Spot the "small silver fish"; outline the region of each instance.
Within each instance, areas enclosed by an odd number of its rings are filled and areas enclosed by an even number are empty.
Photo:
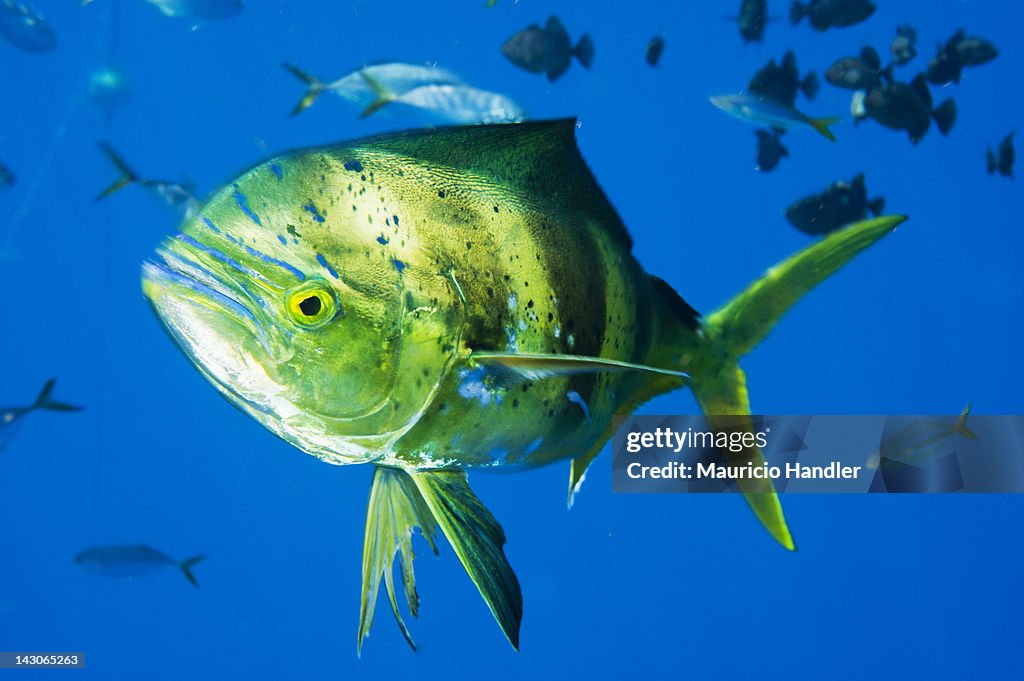
[[[204,559],[206,555],[198,555],[182,561],[177,561],[160,551],[145,545],[115,545],[87,549],[74,557],[73,562],[83,569],[96,574],[113,577],[133,577],[142,576],[169,566],[174,566],[180,569],[191,584],[198,588],[198,583],[192,572],[192,567]]]
[[[57,46],[57,37],[55,32],[40,14],[27,4],[16,2],[12,0],[0,0],[0,35],[14,46],[26,52],[35,53],[46,53],[54,51]]]
[[[324,82],[288,62],[283,65],[285,69],[307,84],[307,91],[290,114],[294,116],[311,106],[321,93],[330,92],[361,107],[369,106],[376,98],[375,92],[363,74],[378,82],[381,87],[393,93],[402,94],[420,86],[429,84],[444,85],[459,85],[463,84],[461,79],[453,73],[433,65],[421,65],[396,62],[381,62],[368,65],[350,72],[332,82]]]
[[[433,84],[420,86],[401,94],[388,91],[364,72],[364,76],[377,93],[377,99],[364,110],[362,117],[369,116],[387,104],[393,103],[405,105],[431,114],[447,122],[462,124],[482,124],[523,122],[527,114],[513,101],[504,95],[463,85]]]
[[[228,18],[241,12],[243,8],[243,0],[146,0],[157,8],[165,15],[171,17],[178,17],[196,19],[219,19]]]

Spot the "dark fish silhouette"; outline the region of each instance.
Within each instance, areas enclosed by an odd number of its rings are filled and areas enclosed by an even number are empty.
[[[737,20],[741,36],[745,42],[762,42],[767,20],[767,0],[741,0],[741,5]]]
[[[792,204],[786,211],[786,218],[794,227],[809,235],[827,234],[853,222],[866,218],[869,211],[877,216],[884,210],[885,200],[880,197],[869,201],[863,174],[859,174],[851,182],[839,181],[832,184],[819,194],[810,195]]]
[[[899,82],[890,83],[874,89],[864,96],[855,95],[853,104],[855,124],[869,116],[884,126],[896,130],[906,130],[912,142],[916,144],[927,131],[933,118],[944,136],[949,134],[956,120],[957,110],[954,99],[948,99],[938,107],[933,109],[933,101],[923,74],[919,74],[910,84]]]
[[[998,50],[989,40],[975,36],[968,36],[962,28],[943,45],[938,45],[936,55],[929,63],[927,71],[927,80],[936,85],[944,85],[950,82],[959,83],[963,67],[976,67],[994,60],[998,55]]]
[[[192,567],[204,559],[206,555],[200,555],[181,561],[177,561],[160,551],[145,545],[115,545],[87,549],[74,557],[73,562],[80,567],[88,571],[105,576],[120,577],[132,577],[141,576],[166,567],[175,566],[180,569],[186,578],[193,586],[198,587],[198,583],[192,572]]]
[[[824,31],[830,28],[838,28],[850,26],[866,20],[875,12],[876,6],[868,0],[811,0],[807,3],[793,0],[790,10],[790,20],[793,25],[798,25],[806,16],[814,30]]]
[[[116,151],[107,142],[102,142],[98,145],[104,153],[120,173],[119,178],[95,197],[94,201],[99,201],[131,184],[138,184],[157,195],[160,199],[181,213],[185,218],[190,217],[198,210],[199,202],[194,193],[194,188],[188,183],[179,183],[168,181],[142,178],[133,171]]]
[[[951,38],[949,42],[955,50],[961,63],[966,67],[976,67],[994,60],[998,55],[998,49],[989,41],[983,38],[975,36],[967,36],[965,31],[961,29]]]
[[[558,17],[551,16],[543,28],[535,23],[512,36],[501,46],[502,53],[515,65],[531,73],[546,73],[548,80],[553,81],[562,76],[569,67],[574,55],[585,68],[590,68],[594,57],[594,46],[589,34],[584,34],[574,48],[568,34]]]
[[[54,51],[57,46],[57,35],[50,25],[28,3],[11,0],[0,0],[0,35],[12,45],[23,51],[31,53],[46,53]]]
[[[1013,144],[1013,138],[1016,131],[1011,131],[1002,141],[995,152],[990,146],[986,151],[987,172],[994,175],[997,171],[1000,175],[1007,177],[1013,177],[1013,167],[1015,160],[1015,150]]]
[[[67,412],[78,412],[84,408],[53,400],[51,396],[57,379],[53,378],[46,383],[34,402],[28,406],[0,408],[0,451],[4,450],[27,415],[37,410]]]
[[[917,38],[916,29],[910,24],[897,26],[897,36],[891,41],[890,49],[893,61],[897,65],[904,65],[910,62],[916,55],[916,44]]]
[[[656,35],[650,39],[646,51],[645,58],[647,63],[653,67],[657,66],[664,50],[665,44],[665,38],[661,35]]]
[[[844,57],[833,63],[825,73],[825,79],[831,84],[837,87],[854,90],[871,90],[882,85],[883,80],[892,82],[893,78],[891,65],[883,69],[877,52],[871,46],[863,48],[860,57]]]
[[[795,55],[791,50],[785,53],[781,65],[777,64],[774,59],[770,61],[756,73],[750,81],[747,88],[750,93],[762,96],[791,107],[795,105],[796,97],[798,92],[803,92],[808,99],[813,99],[817,93],[819,86],[818,78],[814,72],[810,72],[801,80]]]
[[[13,172],[2,163],[0,163],[0,188],[11,187],[16,183],[16,177]]]
[[[767,130],[759,129],[755,131],[757,138],[757,164],[756,169],[762,172],[769,172],[776,168],[782,157],[789,157],[788,151],[781,142],[781,136],[785,132],[777,129]]]

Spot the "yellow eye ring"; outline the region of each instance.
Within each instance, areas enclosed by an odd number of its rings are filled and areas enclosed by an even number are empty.
[[[285,305],[288,315],[295,324],[306,329],[314,329],[322,326],[334,318],[338,310],[338,306],[333,290],[325,282],[316,280],[306,282],[287,292]]]

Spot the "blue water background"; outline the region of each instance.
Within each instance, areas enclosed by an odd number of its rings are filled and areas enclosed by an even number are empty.
[[[794,496],[782,500],[800,552],[780,550],[737,496],[612,496],[608,452],[597,460],[572,511],[565,510],[568,463],[517,475],[473,474],[472,485],[503,525],[525,600],[521,653],[512,651],[449,547],[436,559],[419,539],[416,568],[423,609],[411,628],[421,650],[409,651],[382,600],[361,660],[355,654],[364,514],[371,469],[330,467],[285,445],[223,401],[169,342],[139,292],[139,264],[177,223],[174,213],[137,187],[97,204],[91,200],[115,175],[94,144],[108,138],[143,175],[172,179],[187,175],[205,195],[256,162],[282,150],[343,140],[416,123],[398,112],[365,120],[341,100],[327,96],[296,119],[287,116],[303,87],[279,65],[285,59],[327,79],[379,58],[439,63],[476,85],[510,94],[535,117],[579,116],[582,153],[634,236],[636,256],[701,311],[710,312],[772,264],[811,241],[784,222],[783,209],[794,199],[865,171],[869,190],[912,219],[802,301],[745,361],[753,408],[760,413],[958,413],[968,400],[982,413],[1021,413],[1022,257],[1021,184],[984,173],[984,149],[1022,122],[1020,31],[1024,7],[1011,1],[885,1],[867,24],[822,34],[787,24],[785,2],[773,0],[765,43],[744,46],[729,20],[738,2],[565,2],[460,0],[448,2],[252,2],[234,20],[198,25],[167,19],[143,2],[122,2],[117,62],[132,80],[132,99],[106,122],[81,89],[90,71],[105,61],[106,2],[38,1],[61,39],[54,55],[28,55],[0,42],[0,159],[19,175],[19,184],[0,193],[0,238],[24,257],[0,265],[0,404],[29,402],[47,377],[59,376],[58,397],[88,405],[81,415],[33,413],[0,460],[0,650],[85,650],[90,668],[74,678],[410,679],[803,677],[1004,678],[1020,672],[1024,498],[1004,496]],[[907,81],[958,26],[993,39],[1002,55],[934,96],[955,96],[960,116],[948,139],[933,128],[919,145],[872,122],[853,128],[848,113],[850,93],[824,84],[808,113],[845,115],[834,145],[808,130],[784,138],[792,155],[771,175],[754,171],[754,130],[712,108],[706,97],[740,90],[761,64],[793,47],[802,70],[818,70],[871,42],[885,57],[898,22],[918,26],[920,56],[898,72]],[[556,11],[574,37],[589,30],[597,47],[593,71],[573,66],[556,84],[513,68],[497,49],[506,36]],[[128,582],[79,571],[70,558],[89,545],[145,542],[181,558],[203,552],[196,591],[173,569]],[[689,413],[697,408],[689,392],[678,392],[644,405],[642,413]],[[660,30],[668,36],[662,64],[653,70],[642,61],[647,40]]]

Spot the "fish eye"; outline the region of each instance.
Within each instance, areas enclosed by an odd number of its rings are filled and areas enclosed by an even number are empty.
[[[286,311],[293,322],[298,326],[309,329],[319,328],[334,318],[338,309],[338,305],[332,288],[322,281],[311,281],[304,283],[288,292],[286,298]]]

